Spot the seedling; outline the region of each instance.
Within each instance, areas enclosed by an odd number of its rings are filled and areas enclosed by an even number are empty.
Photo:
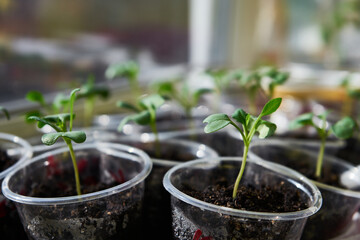
[[[95,79],[93,75],[89,75],[87,82],[82,86],[80,91],[77,96],[78,99],[84,98],[85,100],[84,112],[85,126],[89,126],[91,123],[94,111],[95,101],[96,101],[96,97],[102,97],[100,98],[105,99],[109,97],[110,92],[108,88],[103,86],[99,86],[95,85]]]
[[[68,109],[69,100],[64,94],[60,93],[56,95],[52,103],[47,103],[42,93],[38,91],[29,91],[26,95],[26,100],[39,104],[40,108],[41,109],[32,111],[26,113],[25,119],[28,121],[30,116],[38,116],[38,117],[47,115],[58,114],[58,113],[67,111]]]
[[[345,117],[340,120],[331,126],[326,120],[327,116],[329,112],[325,110],[325,112],[317,116],[312,113],[306,113],[301,115],[295,119],[290,123],[290,129],[295,129],[300,128],[306,126],[314,127],[319,137],[321,142],[318,154],[316,169],[315,176],[316,178],[320,178],[322,169],[325,147],[327,138],[332,134],[333,134],[338,138],[342,139],[346,139],[352,136],[356,128],[357,130],[357,125],[355,121],[350,117]],[[316,123],[320,122],[320,124]]]
[[[123,108],[133,111],[135,114],[130,115],[124,118],[120,123],[118,127],[118,131],[121,131],[127,122],[132,121],[138,124],[143,125],[149,125],[154,135],[155,139],[155,152],[156,156],[160,156],[160,147],[158,133],[156,123],[156,112],[159,107],[165,103],[164,98],[157,94],[153,94],[155,95],[150,95],[140,99],[136,105],[121,101],[117,102],[117,106]]]
[[[275,132],[276,128],[276,124],[260,119],[263,117],[271,114],[276,111],[279,107],[281,103],[282,99],[280,98],[276,98],[271,100],[266,103],[258,117],[255,117],[247,113],[242,109],[238,109],[233,113],[232,118],[237,122],[241,124],[237,125],[228,115],[221,113],[211,115],[207,117],[203,122],[207,124],[204,129],[205,133],[210,133],[215,132],[225,127],[230,124],[234,126],[240,133],[242,137],[244,144],[243,158],[240,170],[235,182],[233,192],[233,199],[235,199],[240,182],[245,169],[248,152],[251,142],[255,133],[259,133],[259,138],[262,139],[271,136]]]
[[[188,85],[181,80],[182,85],[178,86],[180,81],[168,80],[170,81],[165,81],[159,82],[153,85],[153,87],[158,94],[162,96],[166,99],[170,99],[175,101],[183,108],[187,118],[192,119],[192,109],[196,107],[199,103],[200,97],[205,94],[213,92],[215,90],[208,88],[199,88],[194,91],[191,91]]]
[[[133,97],[136,98],[141,95],[140,94],[140,89],[138,80],[139,68],[139,67],[135,62],[131,61],[127,61],[129,62],[121,63],[115,63],[109,66],[106,70],[105,75],[107,79],[112,80],[116,78],[126,78],[128,79],[132,94]]]
[[[281,85],[285,83],[289,77],[289,73],[280,71],[274,67],[263,66],[251,71],[241,70],[236,70],[229,73],[225,78],[230,79],[237,81],[242,89],[244,89],[248,99],[249,105],[249,109],[250,113],[255,114],[256,110],[256,99],[258,95],[263,95],[266,100],[272,99],[273,97],[276,86]]]
[[[29,119],[34,120],[38,122],[38,127],[41,128],[47,124],[57,132],[48,133],[44,134],[41,139],[45,145],[53,145],[60,138],[62,138],[68,146],[71,157],[74,170],[75,179],[76,183],[76,190],[78,195],[81,195],[81,191],[79,175],[75,154],[73,149],[72,140],[76,143],[81,143],[85,142],[86,138],[85,132],[81,131],[72,131],[73,125],[73,120],[75,115],[73,113],[73,107],[76,96],[76,92],[81,91],[78,87],[71,92],[69,101],[70,105],[70,113],[63,113],[55,115],[50,115],[42,117],[34,116],[30,116]]]

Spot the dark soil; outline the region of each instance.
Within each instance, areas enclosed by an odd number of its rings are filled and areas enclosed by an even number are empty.
[[[359,159],[360,151],[360,141],[356,138],[351,138],[346,140],[346,143],[344,147],[338,150],[338,151],[335,155],[340,158],[352,164],[356,165],[360,165],[360,157]]]
[[[262,186],[258,189],[250,185],[244,186],[245,185],[240,185],[235,199],[232,198],[233,186],[234,185],[228,186],[223,182],[213,186],[210,186],[201,192],[192,190],[190,185],[188,189],[183,189],[184,193],[201,200],[210,203],[221,206],[243,210],[263,212],[271,212],[275,213],[299,211],[308,208],[307,202],[301,201],[300,193],[297,191],[291,190],[282,184],[270,187],[271,186]]]
[[[0,150],[0,172],[5,170],[10,167],[14,164],[16,163],[16,159],[11,158],[8,156],[6,151],[1,149]]]
[[[8,239],[16,239],[20,240],[23,239],[27,239],[20,220],[18,215],[14,204],[3,196],[0,189],[0,232],[1,238]],[[15,164],[17,160],[8,156],[5,150],[0,149],[0,171],[3,171]],[[0,179],[0,184],[2,182]]]

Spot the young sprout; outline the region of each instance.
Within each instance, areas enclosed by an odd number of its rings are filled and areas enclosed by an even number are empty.
[[[299,116],[297,118],[290,122],[290,129],[295,129],[300,128],[305,126],[309,126],[314,127],[319,137],[321,142],[317,160],[315,176],[316,178],[320,178],[322,169],[325,147],[327,138],[333,133],[337,138],[344,139],[350,138],[353,134],[354,130],[358,127],[356,123],[351,117],[345,117],[340,120],[331,126],[326,120],[327,116],[329,112],[325,111],[324,113],[316,116],[312,113],[306,113]],[[316,120],[320,120],[320,124],[317,124]]]
[[[129,62],[111,64],[106,70],[105,75],[107,79],[112,80],[116,78],[126,78],[128,79],[132,94],[133,97],[136,98],[141,95],[140,94],[140,89],[138,80],[139,68],[139,67],[135,62],[131,61],[127,61]]]
[[[192,119],[192,109],[196,107],[199,103],[200,97],[205,94],[213,92],[215,90],[208,88],[199,88],[192,91],[186,83],[179,81],[170,80],[166,81],[159,82],[154,84],[153,87],[158,94],[162,96],[166,99],[170,99],[175,101],[183,108],[187,118]],[[180,82],[183,84],[179,86]],[[178,89],[180,86],[180,90]]]
[[[85,100],[84,112],[85,126],[87,126],[91,125],[94,109],[96,97],[98,96],[104,99],[108,98],[110,94],[110,92],[108,88],[103,86],[96,86],[95,83],[95,79],[93,75],[90,75],[88,78],[86,83],[82,86],[80,91],[77,96],[78,99],[84,98]]]
[[[42,93],[38,91],[29,91],[26,95],[26,99],[27,101],[36,103],[40,105],[40,110],[36,110],[32,111],[26,113],[25,116],[26,121],[31,122],[33,121],[29,121],[29,116],[39,116],[37,117],[48,115],[57,114],[61,112],[65,112],[68,111],[69,99],[64,94],[60,93],[56,95],[52,103],[47,103]]]
[[[8,120],[10,120],[10,114],[7,109],[1,106],[0,107],[0,111],[3,112],[3,113],[7,119]]]
[[[70,113],[63,113],[55,115],[50,115],[42,117],[34,116],[30,116],[29,119],[34,120],[38,122],[38,127],[41,128],[46,125],[48,125],[53,128],[56,132],[48,133],[44,134],[41,139],[45,145],[53,145],[60,138],[62,138],[68,146],[71,157],[74,170],[75,179],[76,183],[76,190],[78,195],[81,195],[80,181],[79,176],[76,160],[75,154],[73,149],[72,140],[76,143],[81,143],[85,142],[86,138],[85,132],[81,131],[72,131],[74,114],[73,113],[73,107],[76,96],[76,92],[81,90],[78,88],[72,91],[70,95]],[[69,121],[69,127],[67,123],[68,123]]]
[[[240,170],[235,182],[233,192],[233,199],[235,199],[239,185],[241,179],[244,172],[249,148],[253,137],[255,133],[259,133],[259,138],[262,139],[272,135],[276,129],[276,124],[260,119],[263,117],[271,114],[276,111],[279,107],[281,103],[282,99],[280,98],[276,98],[271,100],[266,103],[258,117],[255,117],[247,113],[242,109],[238,109],[233,113],[232,117],[235,121],[233,121],[228,115],[222,113],[210,115],[203,122],[208,124],[204,128],[205,133],[211,133],[219,130],[225,127],[230,124],[234,126],[240,133],[242,137],[244,143],[244,147],[243,158]],[[237,122],[241,124],[234,123]]]
[[[289,73],[280,71],[274,67],[267,66],[263,66],[251,71],[241,70],[237,70],[230,72],[224,77],[228,79],[237,81],[239,83],[240,87],[244,89],[248,99],[249,105],[249,109],[250,113],[255,114],[256,110],[256,99],[259,94],[261,94],[268,100],[273,98],[274,92],[276,86],[281,85],[285,83],[289,77]]]
[[[156,123],[156,113],[157,109],[165,103],[164,98],[157,94],[154,94],[141,98],[136,105],[121,101],[117,102],[117,106],[123,108],[133,111],[135,113],[124,118],[120,123],[118,127],[118,131],[121,131],[126,123],[133,121],[138,124],[143,125],[149,125],[155,137],[155,152],[156,156],[160,156],[160,147],[158,133]]]

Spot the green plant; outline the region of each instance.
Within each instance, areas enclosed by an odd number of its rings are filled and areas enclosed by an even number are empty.
[[[104,86],[99,86],[95,85],[95,79],[93,75],[89,75],[89,76],[86,83],[81,86],[81,89],[77,96],[78,99],[85,99],[84,113],[85,125],[86,126],[90,126],[93,115],[96,98],[98,96],[104,99],[108,98],[110,94],[110,92],[108,88]]]
[[[186,115],[189,119],[192,119],[192,109],[196,107],[199,103],[200,97],[205,94],[213,92],[215,90],[208,88],[199,88],[194,90],[190,89],[189,85],[185,82],[180,80],[170,80],[166,81],[163,81],[153,84],[152,88],[154,88],[157,93],[162,96],[166,99],[170,99],[175,101],[183,108]]]
[[[128,79],[132,94],[133,97],[136,98],[140,96],[140,90],[138,78],[139,70],[139,66],[133,61],[126,61],[128,62],[120,63],[116,63],[112,64],[106,69],[105,74],[106,78],[110,80],[112,80],[116,78],[121,78],[123,77]]]
[[[54,115],[50,115],[42,117],[34,116],[30,116],[29,119],[34,120],[38,122],[38,127],[41,128],[46,125],[48,125],[53,128],[56,132],[48,133],[44,134],[41,139],[45,145],[53,145],[60,138],[62,138],[68,146],[71,157],[74,170],[75,179],[76,183],[76,190],[78,195],[81,195],[81,191],[79,175],[76,160],[75,154],[73,149],[72,140],[76,143],[81,143],[85,142],[86,138],[85,132],[81,131],[72,131],[74,115],[73,111],[73,107],[76,96],[76,92],[81,90],[78,88],[72,91],[70,95],[69,101],[70,109],[70,113],[63,113]]]
[[[242,109],[238,109],[233,113],[232,118],[237,122],[241,124],[237,125],[228,115],[221,113],[211,115],[204,119],[204,123],[208,123],[207,124],[204,129],[205,133],[211,133],[219,130],[225,127],[230,124],[236,128],[240,133],[242,137],[244,144],[244,148],[242,164],[238,175],[234,185],[233,193],[233,197],[235,200],[240,181],[244,172],[249,148],[254,135],[258,133],[260,139],[270,136],[275,132],[276,128],[276,124],[260,119],[263,117],[271,114],[276,111],[279,107],[281,103],[282,99],[280,98],[276,98],[267,102],[260,113],[257,118],[247,113]]]
[[[290,122],[290,129],[295,129],[300,128],[306,126],[314,127],[319,137],[321,142],[319,151],[317,161],[315,176],[317,178],[321,178],[321,173],[323,162],[325,147],[327,138],[332,134],[333,134],[338,138],[342,139],[346,139],[352,136],[356,128],[357,130],[357,125],[355,121],[350,117],[345,117],[338,121],[334,125],[330,126],[326,119],[329,112],[330,111],[326,111],[319,115],[315,115],[312,113],[306,113],[299,116],[297,118]]]
[[[124,118],[120,123],[118,127],[118,131],[121,131],[126,123],[133,121],[138,124],[143,125],[149,125],[155,137],[155,147],[156,155],[159,156],[160,154],[160,147],[158,134],[156,122],[156,113],[157,109],[165,103],[165,99],[157,94],[153,94],[155,95],[150,95],[139,99],[136,105],[129,103],[121,101],[117,101],[117,106],[123,108],[130,110],[135,113]]]
[[[268,66],[261,66],[253,70],[246,70],[240,69],[229,72],[229,73],[223,77],[230,80],[227,81],[237,81],[240,86],[246,92],[249,105],[249,109],[250,113],[255,114],[256,112],[256,99],[261,93],[265,98],[267,100],[272,99],[273,97],[276,86],[281,85],[285,83],[289,77],[289,73],[281,71],[274,67]]]
[[[53,102],[49,103],[46,102],[44,97],[42,93],[38,91],[29,91],[24,98],[30,102],[33,102],[39,104],[40,108],[36,110],[30,111],[25,114],[25,118],[27,122],[31,122],[33,121],[28,121],[29,117],[32,116],[38,116],[38,117],[52,114],[56,114],[61,112],[63,111],[67,111],[69,102],[69,99],[62,93],[57,94],[54,99]]]

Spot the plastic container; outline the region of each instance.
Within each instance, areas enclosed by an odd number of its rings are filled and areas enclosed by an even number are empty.
[[[143,150],[149,154],[153,163],[153,168],[149,176],[146,180],[145,201],[144,209],[145,209],[145,230],[149,236],[153,236],[157,239],[171,239],[171,219],[170,196],[167,191],[163,188],[162,180],[166,172],[172,167],[184,162],[196,159],[215,157],[219,154],[211,148],[203,144],[187,140],[173,139],[160,140],[160,155],[158,156],[154,155],[155,143],[152,141],[146,142],[133,138],[122,137],[116,141],[120,143],[130,145]]]
[[[14,163],[0,172],[0,183],[2,182],[6,175],[14,169],[28,160],[32,157],[33,151],[31,145],[25,140],[17,136],[10,134],[4,133],[0,133],[0,149],[5,151],[1,156],[1,161],[3,164],[7,157],[10,157]],[[14,206],[12,202],[6,199],[0,190],[0,236],[5,239],[24,239],[26,235],[23,229],[19,218]]]
[[[141,238],[142,231],[138,231],[142,222],[142,209],[145,185],[144,181],[152,169],[152,163],[149,157],[142,151],[132,147],[119,144],[98,142],[79,145],[74,147],[80,176],[80,182],[84,191],[84,186],[91,188],[101,183],[103,190],[93,191],[88,188],[89,193],[67,195],[68,190],[75,185],[73,168],[67,148],[62,148],[50,151],[36,157],[26,164],[15,169],[4,180],[2,185],[3,195],[15,202],[25,230],[30,239],[87,239],[134,239]],[[57,190],[56,196],[52,196],[52,190]]]
[[[309,218],[304,230],[304,239],[330,239],[341,235],[349,229],[354,224],[358,223],[353,221],[353,217],[358,211],[360,207],[360,191],[352,190],[340,185],[336,186],[327,184],[314,180],[311,181],[319,188],[323,197],[323,205],[319,212]],[[315,173],[317,158],[317,153],[300,148],[286,141],[274,140],[269,139],[261,142],[254,142],[249,150],[249,154],[252,158],[263,159],[281,164],[296,170],[310,178]],[[324,158],[322,175],[340,179],[344,172],[353,168],[352,165],[329,155],[325,155]]]
[[[250,184],[256,187],[256,188],[263,184],[268,185],[275,185],[282,184],[288,186],[291,190],[298,191],[299,197],[309,205],[303,210],[294,212],[278,213],[260,212],[243,210],[220,206],[208,203],[189,196],[182,191],[190,186],[195,189],[201,191],[207,187],[216,183],[219,179],[218,174],[222,177],[222,181],[234,183],[243,159],[235,157],[221,157],[223,158],[197,160],[180,164],[170,169],[166,174],[163,180],[163,184],[165,188],[171,195],[171,201],[173,217],[173,229],[175,239],[300,239],[302,231],[308,217],[312,215],[318,211],[322,202],[321,194],[314,184],[302,175],[292,170],[277,164],[259,160],[248,159],[246,169],[240,184]]]

